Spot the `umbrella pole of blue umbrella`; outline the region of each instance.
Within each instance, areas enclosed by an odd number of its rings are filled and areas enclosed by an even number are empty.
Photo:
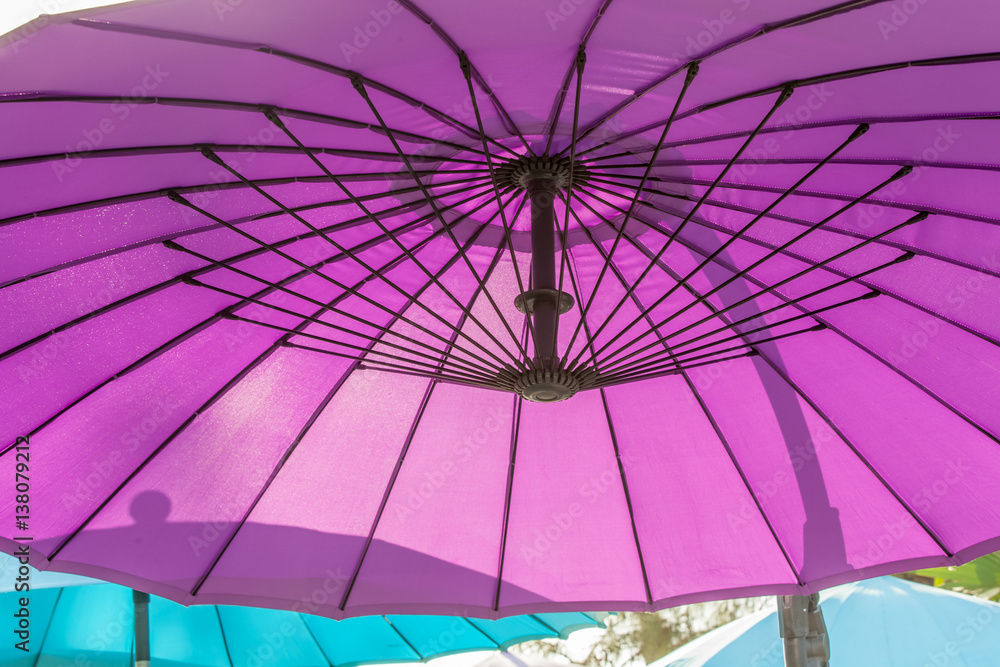
[[[819,605],[819,594],[813,594],[808,596],[796,595],[777,596],[779,627],[779,633],[783,641],[785,661],[786,667],[828,667],[830,654],[830,646],[822,611]]]
[[[150,667],[150,651],[149,618],[148,607],[150,598],[148,593],[133,590],[134,622],[134,667]]]

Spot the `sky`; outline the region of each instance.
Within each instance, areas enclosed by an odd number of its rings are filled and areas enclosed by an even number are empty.
[[[1,0],[0,5],[0,35],[6,34],[42,14],[56,14],[88,8],[116,4],[122,0]]]

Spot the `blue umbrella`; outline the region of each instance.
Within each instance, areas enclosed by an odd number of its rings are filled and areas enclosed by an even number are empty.
[[[820,602],[832,648],[830,667],[980,667],[996,665],[1000,659],[1000,604],[892,577],[884,577],[840,586],[824,592]],[[782,640],[778,635],[778,617],[775,611],[764,610],[720,627],[685,645],[653,663],[648,667],[777,667],[784,664]]]
[[[342,667],[381,662],[421,662],[436,657],[463,652],[502,649],[530,639],[566,636],[577,628],[598,627],[604,614],[562,613],[527,615],[491,620],[446,616],[367,616],[336,621],[303,613],[246,607],[203,605],[188,607],[151,595],[148,603],[151,667],[182,665],[192,667]],[[31,637],[27,652],[15,648],[12,640],[0,643],[0,665],[14,667],[124,667],[133,663],[135,609],[132,589],[81,577],[31,570],[30,593],[11,591],[18,563],[12,559],[0,564],[3,584],[9,591],[0,593],[0,607],[8,614],[19,608],[19,597],[30,596]]]

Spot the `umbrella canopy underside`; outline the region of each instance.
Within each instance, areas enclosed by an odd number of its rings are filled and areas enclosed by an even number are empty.
[[[490,617],[547,611],[654,608],[720,597],[803,592],[887,572],[958,563],[1000,548],[1000,168],[999,5],[984,0],[941,3],[805,0],[792,4],[732,0],[511,2],[255,0],[159,0],[39,19],[5,37],[0,52],[0,253],[0,443],[5,463],[30,463],[30,523],[19,531],[14,493],[0,498],[0,544],[10,554],[29,535],[33,565],[127,584],[185,604],[247,604],[286,609],[319,596],[324,616],[423,613]],[[533,263],[531,175],[543,172],[553,185],[555,303],[573,302],[554,322],[555,359],[540,363],[541,326],[514,306],[542,282]],[[521,397],[547,367],[572,397],[549,405]]]

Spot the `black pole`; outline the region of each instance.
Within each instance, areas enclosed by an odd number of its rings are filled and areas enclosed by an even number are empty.
[[[531,283],[532,291],[539,295],[543,289],[553,295],[556,289],[555,264],[555,227],[554,202],[557,186],[553,179],[543,177],[527,180],[526,187],[531,207],[531,232],[532,262]],[[534,298],[531,308],[536,358],[544,369],[553,366],[557,354],[555,336],[558,298]]]
[[[149,594],[133,590],[134,620],[134,667],[150,667],[150,647],[148,610]]]

